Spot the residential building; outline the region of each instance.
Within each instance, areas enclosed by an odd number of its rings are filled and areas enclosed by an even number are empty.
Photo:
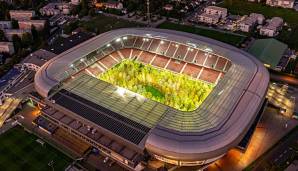
[[[173,5],[169,4],[167,4],[162,8],[167,11],[172,11],[173,9]]]
[[[121,2],[113,1],[109,1],[107,2],[96,2],[95,5],[96,8],[100,8],[115,9],[122,10],[123,8],[123,4]]]
[[[17,29],[5,29],[4,32],[6,38],[10,41],[12,41],[13,34],[14,35],[16,35],[20,37],[20,38],[26,33],[30,33],[31,31],[32,30]]]
[[[38,71],[42,65],[57,55],[53,53],[43,49],[40,49],[30,54],[21,62],[27,69],[35,71]]]
[[[70,12],[72,8],[72,4],[70,3],[50,3],[46,5],[39,10],[39,13],[40,11],[41,15],[46,16],[51,16],[55,15],[62,14],[68,15]]]
[[[0,53],[7,53],[11,55],[12,54],[15,52],[14,49],[13,43],[11,42],[0,42]]]
[[[252,13],[251,12],[250,17],[256,19],[258,25],[259,24],[260,25],[264,23],[265,19],[264,15],[256,13]]]
[[[35,16],[35,11],[31,10],[10,10],[9,12],[11,19],[20,20],[30,20],[31,18]]]
[[[12,4],[13,2],[13,0],[0,0],[0,3],[2,1],[3,2],[7,2],[5,3]]]
[[[272,6],[286,8],[293,8],[294,6],[294,4],[295,0],[266,0],[266,4]]]
[[[261,27],[260,31],[260,35],[268,36],[269,37],[273,37],[279,34],[279,32],[282,28],[283,24],[283,19],[279,17],[274,17],[266,23],[265,26]]]
[[[220,18],[220,16],[216,15],[212,15],[204,13],[202,14],[197,16],[198,20],[198,21],[209,24],[215,24],[219,22]]]
[[[215,6],[209,6],[205,8],[203,13],[199,15],[198,15],[195,17],[199,20],[197,21],[203,22],[209,24],[214,24],[218,23],[221,19],[225,20],[227,15],[227,10],[228,9]]]
[[[239,24],[239,30],[245,32],[250,32],[255,26],[255,25],[259,24],[263,24],[263,23],[265,19],[263,15],[261,14],[253,13],[251,14],[249,15],[251,16],[245,16],[245,17]]]
[[[75,5],[79,5],[81,1],[82,0],[71,0],[71,4]]]
[[[0,21],[0,29],[3,29],[1,30],[6,29],[11,29],[12,27],[11,21]]]
[[[220,17],[221,18],[226,18],[227,14],[227,9],[225,8],[223,8],[215,6],[209,6],[204,9],[204,13],[211,15],[215,15]]]
[[[247,0],[250,2],[256,2],[260,3],[262,0]]]
[[[18,21],[19,27],[19,29],[29,29],[29,31],[32,27],[33,25],[36,29],[37,30],[42,30],[44,27],[46,23],[46,20],[25,20],[21,21]]]

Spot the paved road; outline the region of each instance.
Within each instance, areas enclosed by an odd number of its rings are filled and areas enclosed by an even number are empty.
[[[290,85],[298,86],[298,80],[297,78],[285,75],[283,75],[275,73],[270,72],[270,76],[271,80],[277,81],[281,81]]]
[[[296,154],[297,156],[297,151],[296,151],[289,146],[297,142],[298,137],[298,133],[297,128],[295,131],[290,134],[287,138],[282,140],[276,147],[263,157],[263,159],[257,162],[256,166],[254,167],[254,171],[260,171],[267,170],[269,169],[264,167],[266,167],[265,162],[276,165],[276,166],[285,164],[289,158]]]

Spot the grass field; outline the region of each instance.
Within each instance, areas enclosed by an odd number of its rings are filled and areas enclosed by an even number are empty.
[[[17,126],[5,133],[0,136],[0,171],[21,171],[25,170],[36,171],[43,171],[52,170],[52,168],[47,164],[51,161],[53,161],[54,170],[63,170],[71,163],[71,159],[49,145],[47,143],[43,146],[36,142],[37,137],[24,131],[22,127]]]
[[[186,111],[190,111],[194,110],[201,104],[211,91],[213,87],[213,85],[198,80],[194,80],[188,76],[180,74],[176,74],[170,71],[166,70],[160,70],[150,65],[145,65],[139,62],[131,60],[125,60],[102,74],[98,78],[117,86],[122,87],[129,90],[139,94],[143,96],[167,105],[179,110]]]
[[[195,34],[207,37],[220,41],[236,46],[238,46],[243,42],[246,37],[244,36],[240,36],[222,32],[214,30],[207,29],[194,27],[193,26],[189,26],[178,24],[173,23],[169,22],[165,22],[160,25],[159,24],[159,28],[166,29],[181,31]]]
[[[292,31],[287,31],[287,29],[284,29],[281,34],[276,38],[280,40],[281,41],[287,43],[290,47],[298,50],[298,12],[292,9],[275,8],[273,7],[267,6],[261,3],[252,3],[245,0],[225,0],[223,1],[225,2],[218,6],[221,6],[227,8],[230,13],[240,15],[246,15],[254,12],[263,14],[266,18],[278,17],[282,17],[288,24],[291,27]]]
[[[134,27],[140,27],[144,25],[138,23],[132,22],[126,20],[120,19],[114,17],[110,17],[102,15],[97,15],[90,20],[88,21],[81,21],[79,24],[80,27],[82,27],[88,31],[97,33],[98,34],[106,32],[112,30],[121,28]]]

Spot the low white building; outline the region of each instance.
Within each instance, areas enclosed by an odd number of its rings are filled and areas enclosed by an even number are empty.
[[[71,0],[71,4],[75,5],[79,5],[81,1],[82,0]]]
[[[227,10],[228,9],[215,6],[209,6],[205,8],[203,13],[199,15],[198,15],[195,17],[199,20],[197,21],[203,22],[209,24],[215,24],[219,22],[221,20],[225,20],[227,15]]]
[[[269,37],[273,37],[278,35],[280,30],[282,29],[283,23],[283,19],[279,17],[274,17],[270,20],[268,20],[266,24],[262,27],[261,27],[260,31],[260,35],[268,36]]]
[[[23,21],[18,21],[19,27],[19,29],[26,29],[30,30],[32,27],[33,25],[36,29],[37,30],[43,30],[44,26],[45,28],[46,20],[21,20]]]
[[[258,24],[263,24],[265,19],[265,18],[262,14],[252,13],[251,12],[250,16],[246,16],[239,24],[239,30],[245,32],[249,32]]]
[[[18,20],[29,20],[33,17],[35,16],[35,11],[31,10],[11,10],[9,11],[10,17],[11,19]]]
[[[220,17],[221,18],[226,18],[227,14],[227,9],[225,8],[214,6],[209,6],[204,9],[204,13],[211,15],[215,15]]]
[[[46,5],[39,10],[39,13],[40,11],[41,15],[46,16],[51,16],[60,14],[64,14],[66,15],[70,14],[71,8],[72,8],[72,4],[70,3],[50,3]]]
[[[294,4],[295,0],[266,0],[266,4],[272,6],[286,8],[293,8],[294,6]]]
[[[31,30],[17,29],[5,29],[4,32],[6,38],[10,41],[12,41],[13,35],[16,35],[20,37],[21,39],[22,37],[25,33],[31,33]]]
[[[262,14],[255,13],[251,13],[250,16],[251,18],[255,18],[257,22],[257,24],[259,24],[260,25],[264,23],[265,19],[264,15]]]
[[[0,29],[3,29],[1,30],[6,29],[11,29],[12,28],[12,24],[11,21],[0,21]]]
[[[205,23],[211,24],[215,24],[219,22],[220,18],[220,16],[216,15],[212,15],[204,13],[202,14],[197,16],[198,20],[199,21]]]
[[[14,49],[13,43],[11,42],[0,42],[0,53],[7,53],[11,55],[12,54],[15,52]]]

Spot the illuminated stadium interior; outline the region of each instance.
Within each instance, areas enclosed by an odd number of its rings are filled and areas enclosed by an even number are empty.
[[[165,30],[151,29],[121,29],[102,34],[58,56],[44,65],[35,76],[35,87],[38,93],[47,99],[48,108],[43,111],[45,116],[52,119],[75,132],[99,148],[110,150],[124,157],[123,163],[126,164],[125,160],[129,161],[128,165],[137,163],[137,154],[142,155],[145,149],[154,157],[165,162],[177,165],[201,165],[209,163],[221,157],[230,149],[238,145],[253,122],[264,100],[269,80],[269,76],[263,65],[248,54],[240,50],[230,46],[213,40],[190,34]],[[149,96],[143,93],[144,87],[136,88],[140,82],[134,83],[138,76],[132,70],[140,68],[120,69],[126,63],[150,68],[161,75],[166,72],[172,80],[183,77],[181,94],[177,94],[179,100],[177,104],[171,104]],[[159,76],[152,78],[146,77],[145,86],[152,86],[155,90],[149,90],[162,96],[167,85],[157,81]],[[193,91],[201,87],[207,87],[207,92],[197,99],[197,103],[187,106],[182,100],[191,101]],[[93,137],[97,134],[110,138],[112,143],[105,143],[104,138]],[[115,151],[112,147],[113,143],[121,144],[124,148]],[[131,72],[135,79],[126,79],[132,75],[123,72]],[[171,94],[180,88],[168,90]],[[192,86],[197,84],[200,86],[191,88],[182,86]],[[128,150],[135,155],[125,155]],[[80,131],[84,126],[89,128],[85,131]],[[64,123],[65,117],[72,121]],[[60,113],[59,118],[55,113]],[[182,94],[188,94],[185,98]]]
[[[128,94],[134,92],[139,94],[135,96],[141,101],[145,101],[144,97],[149,98],[153,100],[183,111],[191,111],[196,109],[202,102],[207,96],[213,88],[212,84],[192,79],[193,78],[183,74],[174,73],[167,70],[158,69],[148,64],[144,64],[139,62],[135,60],[124,60],[105,72],[97,76],[100,79],[114,85],[119,86],[117,90],[118,94],[124,97]],[[133,92],[127,91],[127,89]]]

